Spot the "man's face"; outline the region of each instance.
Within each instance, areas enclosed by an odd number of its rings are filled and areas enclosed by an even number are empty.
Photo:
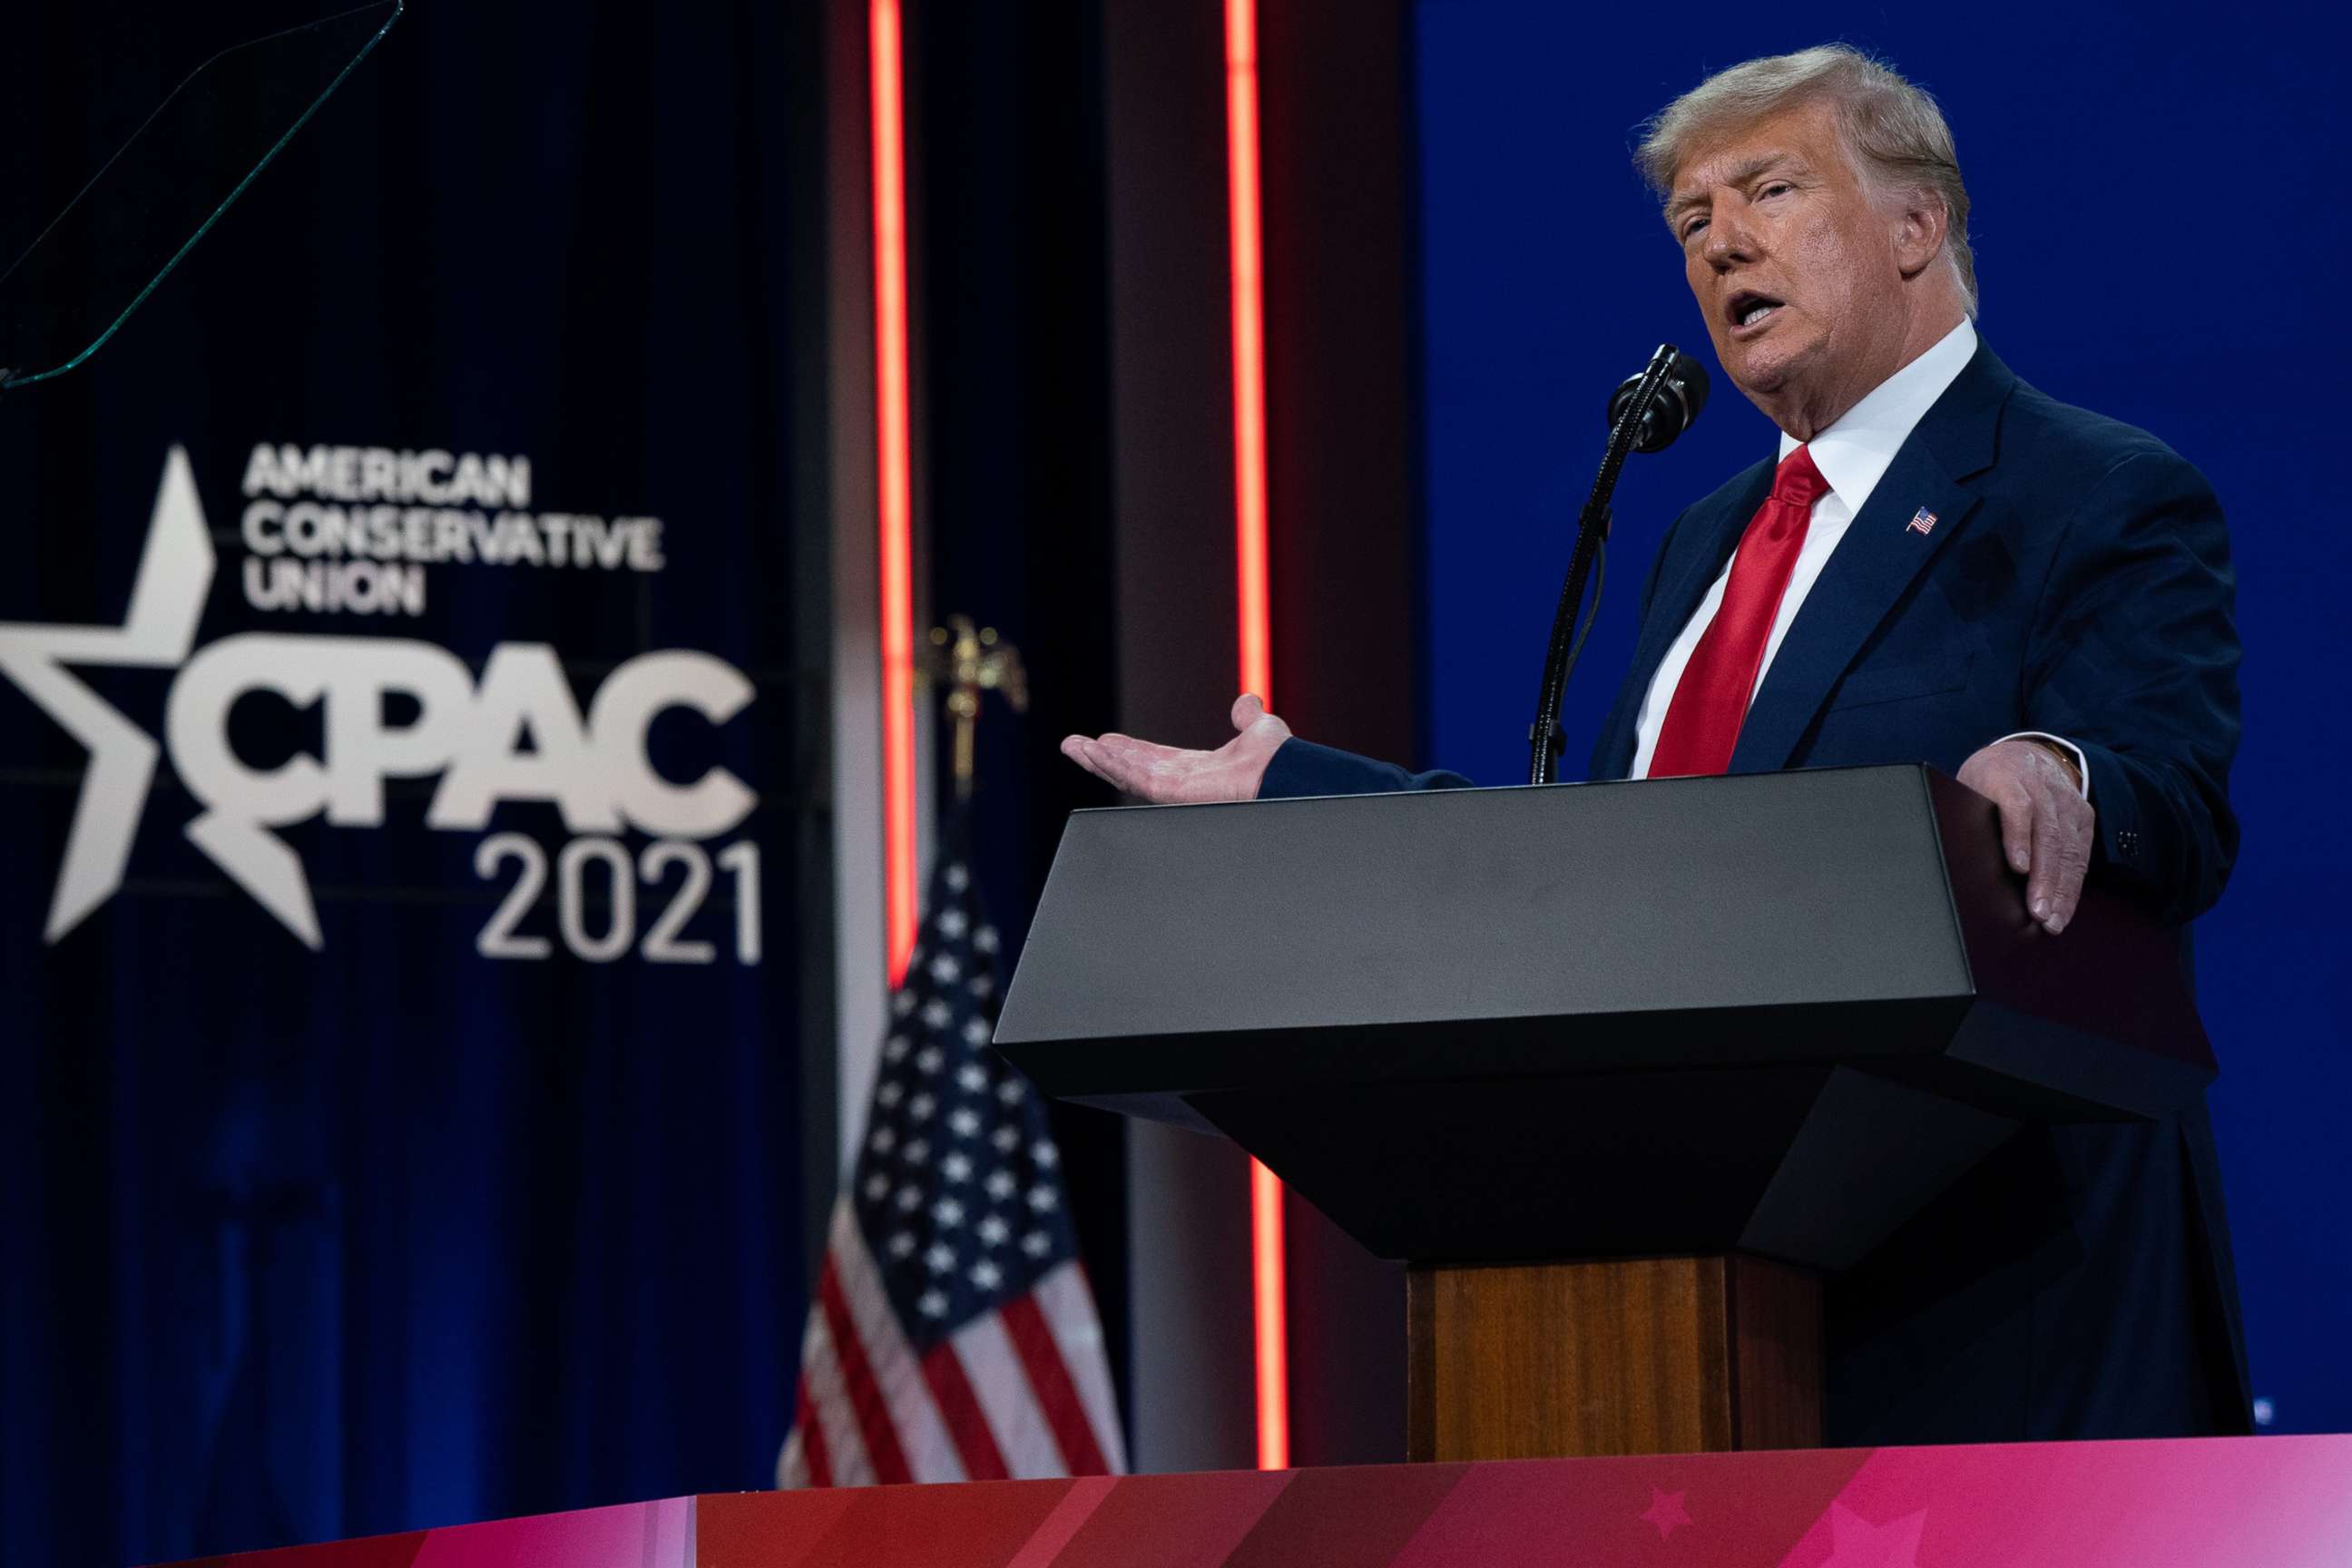
[[[1677,169],[1666,216],[1685,253],[1687,280],[1705,317],[1720,363],[1740,389],[1788,428],[1790,414],[1822,413],[1825,424],[1899,366],[1906,331],[1903,278],[1895,251],[1901,217],[1863,186],[1843,147],[1830,105],[1816,103],[1790,108],[1746,128],[1698,143]]]

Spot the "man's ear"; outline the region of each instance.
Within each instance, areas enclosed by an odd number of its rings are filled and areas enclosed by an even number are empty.
[[[1920,274],[1943,250],[1948,226],[1942,201],[1927,191],[1905,194],[1897,210],[1895,235],[1895,252],[1901,275],[1907,280]]]

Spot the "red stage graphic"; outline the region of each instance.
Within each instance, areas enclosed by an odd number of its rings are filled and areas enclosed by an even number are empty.
[[[1701,1568],[2185,1568],[2204,1564],[2335,1568],[2352,1561],[2352,1436],[1780,1452],[1219,1473],[715,1495],[205,1561],[247,1568],[1262,1568],[1309,1563],[1324,1568],[1534,1568],[1565,1563]]]

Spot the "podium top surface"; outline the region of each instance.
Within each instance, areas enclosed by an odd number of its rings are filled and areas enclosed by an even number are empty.
[[[1000,1020],[996,1042],[1054,1094],[1181,1121],[1187,1096],[1270,1083],[1685,1068],[1796,1059],[1890,1062],[1974,1050],[1988,1069],[2104,1113],[2152,1114],[2179,1103],[2211,1077],[2211,1058],[2179,969],[2178,937],[2095,887],[2067,932],[2053,939],[2027,918],[1989,802],[1924,766],[1881,766],[1731,776],[1087,811],[1072,816]]]

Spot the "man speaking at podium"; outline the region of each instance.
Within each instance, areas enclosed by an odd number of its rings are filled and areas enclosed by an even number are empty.
[[[1780,430],[1777,451],[1677,517],[1645,582],[1634,658],[1589,763],[1596,780],[1924,761],[1991,798],[2031,917],[2055,937],[2066,929],[2087,876],[2182,925],[2219,899],[2238,840],[2225,784],[2240,729],[2232,577],[2223,514],[2201,475],[2151,435],[2047,398],[2014,375],[1979,338],[1965,192],[1949,132],[1933,99],[1867,56],[1836,45],[1744,63],[1713,77],[1656,115],[1639,151],[1724,371]],[[2249,1398],[2217,1163],[2202,1104],[2163,1122],[2028,1129],[1826,1292],[1827,1439],[1834,1445],[2196,1435],[2248,1430]],[[1188,802],[1460,786],[1458,773],[1419,773],[1308,743],[1244,695],[1234,706],[1234,739],[1214,752],[1186,751],[1116,735],[1068,738],[1064,752],[1112,784],[1151,802]]]

